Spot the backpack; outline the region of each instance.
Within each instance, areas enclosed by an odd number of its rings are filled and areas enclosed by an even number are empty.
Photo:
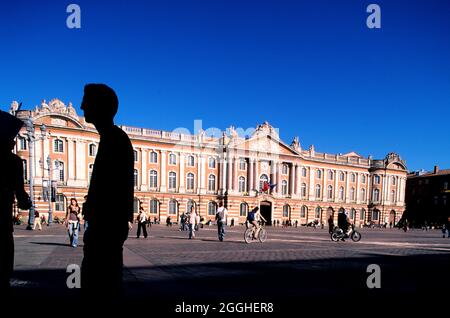
[[[222,221],[224,218],[224,209],[221,209],[221,210],[217,212],[216,217],[219,221]]]

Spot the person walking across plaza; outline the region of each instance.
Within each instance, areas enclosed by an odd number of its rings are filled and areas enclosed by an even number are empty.
[[[188,225],[189,229],[189,239],[195,238],[195,227],[197,223],[197,215],[195,211],[193,206],[190,206],[190,210],[187,214],[188,219],[189,223]]]
[[[34,217],[35,216],[33,227],[33,230],[37,229],[35,228],[38,227],[40,232],[42,229],[40,213],[35,209]]]
[[[223,205],[223,201],[219,201],[217,212],[215,218],[217,223],[218,229],[218,237],[221,242],[224,240],[225,232],[225,228],[227,217],[228,212],[226,208]]]
[[[84,87],[84,93],[81,108],[84,112],[85,121],[94,125],[100,136],[98,148],[90,181],[87,200],[84,205],[86,219],[90,223],[84,234],[84,255],[81,268],[81,288],[86,300],[94,299],[100,292],[103,299],[110,301],[122,299],[123,271],[123,246],[128,236],[133,220],[134,182],[134,154],[131,142],[126,132],[114,124],[114,118],[118,110],[119,99],[113,89],[103,84],[89,84]]]
[[[23,125],[22,121],[14,116],[6,112],[0,111],[0,166],[2,170],[0,181],[0,254],[1,258],[0,265],[0,289],[3,297],[9,297],[11,292],[10,281],[14,266],[14,249],[13,226],[13,204],[16,197],[18,206],[22,210],[31,209],[32,203],[24,188],[24,184],[23,163],[20,157],[12,153],[15,143],[15,138]]]
[[[79,224],[81,214],[81,210],[75,198],[72,198],[66,212],[66,221],[65,221],[68,232],[70,243],[71,246],[75,248],[78,244]]]
[[[328,219],[329,231],[330,234],[332,234],[334,227],[334,223],[333,216],[331,213]]]
[[[137,217],[138,224],[137,233],[137,238],[140,238],[141,233],[141,229],[142,231],[145,239],[148,236],[146,227],[147,219],[146,213],[142,207],[140,207],[140,209],[139,213]]]

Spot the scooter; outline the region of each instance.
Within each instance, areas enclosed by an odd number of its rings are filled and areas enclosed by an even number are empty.
[[[361,240],[361,236],[360,232],[356,231],[354,225],[351,225],[351,229],[349,233],[347,234],[340,228],[336,226],[333,230],[331,234],[331,240],[335,242],[337,242],[347,237],[349,237],[353,240],[351,241],[357,242]]]

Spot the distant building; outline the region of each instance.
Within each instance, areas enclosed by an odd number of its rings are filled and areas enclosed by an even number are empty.
[[[422,224],[426,221],[428,223],[442,223],[446,218],[450,216],[450,169],[440,170],[438,166],[435,166],[433,171],[429,172],[422,170],[408,174],[406,189],[406,212],[404,217],[416,224]]]
[[[276,129],[266,122],[256,126],[252,133],[241,137],[233,127],[221,136],[211,137],[201,130],[196,135],[125,126],[120,126],[129,136],[134,147],[135,163],[135,213],[140,205],[153,217],[163,222],[169,217],[176,221],[181,213],[193,206],[205,220],[214,220],[218,199],[223,199],[229,211],[229,220],[233,218],[239,223],[244,223],[248,212],[253,206],[259,206],[264,217],[270,221],[297,221],[301,224],[316,221],[326,223],[331,214],[336,220],[338,211],[346,211],[356,225],[371,222],[383,225],[387,220],[395,224],[401,217],[405,208],[404,198],[407,173],[405,162],[396,153],[390,153],[381,159],[365,158],[354,152],[342,154],[317,153],[313,145],[303,150],[297,137],[289,145],[281,140]],[[31,165],[25,126],[17,137],[16,153],[23,159],[26,178],[28,182],[27,170],[32,166],[36,206],[42,213],[48,209],[47,186],[51,181],[59,183],[54,208],[55,214],[63,215],[69,199],[75,196],[81,203],[87,191],[99,141],[99,136],[95,128],[77,114],[71,104],[67,106],[57,98],[47,102],[43,102],[33,110],[20,110],[17,115],[24,120],[32,120],[37,137],[41,137],[41,127],[46,126],[47,135],[36,139]],[[15,101],[11,106],[11,112],[15,112],[19,105]],[[47,157],[51,163],[51,175],[48,170]],[[270,191],[260,191],[267,188],[270,183]]]

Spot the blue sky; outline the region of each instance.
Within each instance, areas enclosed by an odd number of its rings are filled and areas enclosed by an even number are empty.
[[[445,1],[321,1],[246,0],[120,1],[16,1],[0,4],[0,108],[6,111],[12,100],[22,101],[25,108],[32,108],[43,99],[59,98],[65,102],[72,101],[78,112],[85,82],[104,82],[115,89],[120,99],[120,109],[115,121],[119,124],[168,130],[185,127],[193,132],[194,120],[202,119],[204,128],[216,127],[224,129],[232,125],[246,129],[266,120],[279,129],[281,137],[287,144],[298,135],[303,148],[313,144],[319,152],[344,153],[353,150],[365,156],[383,157],[390,151],[398,152],[407,162],[409,170],[432,169],[433,165],[450,168],[450,131],[448,123],[450,111],[450,4]],[[382,28],[377,30],[366,28],[366,6],[375,2],[381,6]],[[81,30],[66,28],[66,6],[75,2],[81,6]]]

